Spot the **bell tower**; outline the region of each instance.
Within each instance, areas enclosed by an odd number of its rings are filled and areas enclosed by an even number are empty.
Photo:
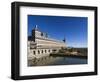
[[[35,25],[34,29],[32,31],[32,37],[34,38],[38,37],[41,38],[41,33],[38,28],[38,25]]]

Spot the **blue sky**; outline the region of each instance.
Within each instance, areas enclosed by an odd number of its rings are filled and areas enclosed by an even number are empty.
[[[38,25],[38,27],[40,30],[41,31],[46,33],[50,36],[48,37],[54,38],[59,40],[63,40],[65,36],[66,40],[66,45],[70,47],[87,47],[87,34],[88,30],[87,32],[88,26],[87,28],[88,24],[87,26],[88,22],[88,18],[86,17],[71,17],[67,16],[69,17],[65,16],[67,17],[61,16],[51,16],[35,15],[28,15],[28,35],[31,35],[31,30],[36,26],[34,25]]]

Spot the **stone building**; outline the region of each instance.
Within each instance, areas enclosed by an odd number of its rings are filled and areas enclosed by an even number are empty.
[[[34,29],[33,28],[31,36],[28,36],[28,59],[36,58],[40,58],[41,57],[50,55],[50,53],[57,52],[62,48],[66,48],[66,46],[65,39],[61,41],[55,39],[49,38],[47,33],[44,33],[39,30],[37,26],[37,24]]]

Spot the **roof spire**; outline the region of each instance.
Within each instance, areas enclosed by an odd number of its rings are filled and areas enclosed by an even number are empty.
[[[38,26],[39,25],[36,25],[36,29]]]
[[[38,25],[35,25],[35,30],[38,30]]]
[[[64,36],[63,42],[65,43],[66,42],[66,38]]]

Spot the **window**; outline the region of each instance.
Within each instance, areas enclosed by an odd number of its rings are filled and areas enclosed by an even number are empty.
[[[35,51],[33,51],[33,54],[35,54]]]
[[[50,52],[50,50],[47,51]]]
[[[46,54],[46,49],[45,52]]]
[[[43,49],[42,52],[43,54]]]
[[[43,36],[43,33],[41,33],[41,36]]]
[[[38,54],[40,54],[40,51],[38,49]]]

